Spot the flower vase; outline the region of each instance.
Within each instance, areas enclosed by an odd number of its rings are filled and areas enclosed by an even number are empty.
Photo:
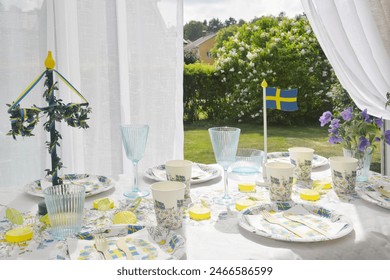
[[[346,157],[352,157],[357,159],[358,160],[357,171],[357,179],[355,180],[362,182],[368,181],[370,168],[371,161],[372,157],[372,153],[373,151],[371,147],[367,147],[364,151],[360,151],[356,149],[355,150],[351,150],[343,148],[343,155]]]

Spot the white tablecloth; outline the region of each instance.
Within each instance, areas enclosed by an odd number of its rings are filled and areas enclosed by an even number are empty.
[[[296,243],[274,240],[253,234],[234,224],[229,227],[222,226],[216,221],[220,211],[225,209],[219,205],[212,208],[212,220],[198,222],[187,219],[178,233],[185,238],[186,259],[197,260],[203,260],[214,259],[218,260],[239,259],[264,259],[269,260],[276,259],[280,260],[291,259],[321,260],[350,259],[390,259],[390,210],[378,206],[365,201],[356,196],[345,200],[341,200],[332,191],[315,203],[331,210],[336,210],[346,216],[352,221],[354,229],[350,234],[339,239],[312,243]],[[44,199],[25,193],[23,185],[12,188],[0,188],[0,219],[4,218],[6,206],[12,207],[20,211],[31,211],[35,214],[38,209],[37,204]],[[92,208],[93,199],[104,197],[109,197],[117,201],[124,199],[123,194],[124,190],[132,188],[132,177],[122,175],[110,177],[117,181],[115,188],[88,198],[85,203],[85,208]],[[192,185],[191,194],[193,200],[223,194],[223,183],[222,176],[202,184]],[[35,258],[40,259],[55,258],[57,248],[52,244],[46,248],[38,255],[15,256],[10,258]],[[317,179],[329,178],[329,166],[313,169],[312,178]],[[242,179],[230,173],[229,178],[230,191],[237,196],[243,195],[237,191],[238,181]],[[140,183],[148,189],[153,181],[143,177]],[[265,194],[264,203],[268,199]]]

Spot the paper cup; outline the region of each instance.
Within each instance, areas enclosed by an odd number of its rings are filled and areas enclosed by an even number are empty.
[[[80,231],[83,217],[85,196],[85,186],[77,185],[67,184],[69,185],[56,185],[47,188],[43,191],[53,237],[56,239],[61,240],[71,236]]]
[[[182,224],[184,205],[184,197],[186,185],[182,182],[170,181],[165,181],[163,182],[158,182],[151,185],[152,196],[154,201],[154,207],[157,221],[158,225],[165,228],[176,229],[181,228]]]
[[[191,181],[192,171],[192,162],[187,160],[170,160],[165,163],[166,174],[167,178],[168,181],[172,181],[183,182],[186,186],[185,191],[185,195],[184,195],[186,202],[187,206],[191,201],[190,194]]]
[[[274,162],[270,162],[265,164],[267,179],[269,186],[270,197],[271,201],[290,201],[291,197],[293,181],[294,170],[295,166],[292,164],[288,163]]]
[[[350,194],[354,192],[356,184],[357,170],[358,159],[347,157],[337,156],[329,158],[330,168],[331,166],[332,183],[334,191],[338,194]]]
[[[294,177],[298,180],[307,181],[311,179],[312,165],[314,150],[310,148],[302,147],[293,147],[288,149],[291,163],[295,166],[294,173]]]

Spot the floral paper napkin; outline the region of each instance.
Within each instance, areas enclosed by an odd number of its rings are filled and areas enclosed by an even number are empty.
[[[146,228],[132,234],[126,235],[126,242],[134,260],[163,260],[174,259],[177,257],[173,254],[174,250],[172,248],[176,249],[175,245],[180,246],[179,242],[183,243],[182,238],[179,236],[174,234],[169,236],[169,239],[159,244],[153,239]],[[75,260],[102,260],[103,258],[102,254],[96,250],[94,245],[96,241],[92,240],[68,239],[70,259]],[[117,247],[116,243],[119,237],[108,237],[109,253],[113,260],[126,260],[126,256],[124,252]],[[173,244],[175,242],[178,244]]]
[[[304,221],[326,232],[329,237],[336,237],[339,232],[348,224],[344,222],[337,221],[333,221],[329,218],[323,217],[313,214],[306,210],[303,206],[298,204],[285,211],[271,213],[279,222],[291,228],[301,236],[303,240],[310,241],[323,240],[328,239],[318,232],[305,225],[290,220],[284,217],[282,213],[290,213],[296,215],[300,218],[304,219]],[[290,240],[299,238],[281,226],[276,224],[272,224],[268,222],[259,214],[257,215],[246,215],[246,220],[250,225],[260,231],[268,234],[272,236],[276,236],[280,239]]]

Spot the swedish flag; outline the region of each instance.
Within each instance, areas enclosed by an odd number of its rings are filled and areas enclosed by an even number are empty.
[[[285,111],[294,111],[298,110],[297,97],[298,89],[282,90],[279,88],[275,88],[267,87],[266,90],[266,108],[275,109]]]

